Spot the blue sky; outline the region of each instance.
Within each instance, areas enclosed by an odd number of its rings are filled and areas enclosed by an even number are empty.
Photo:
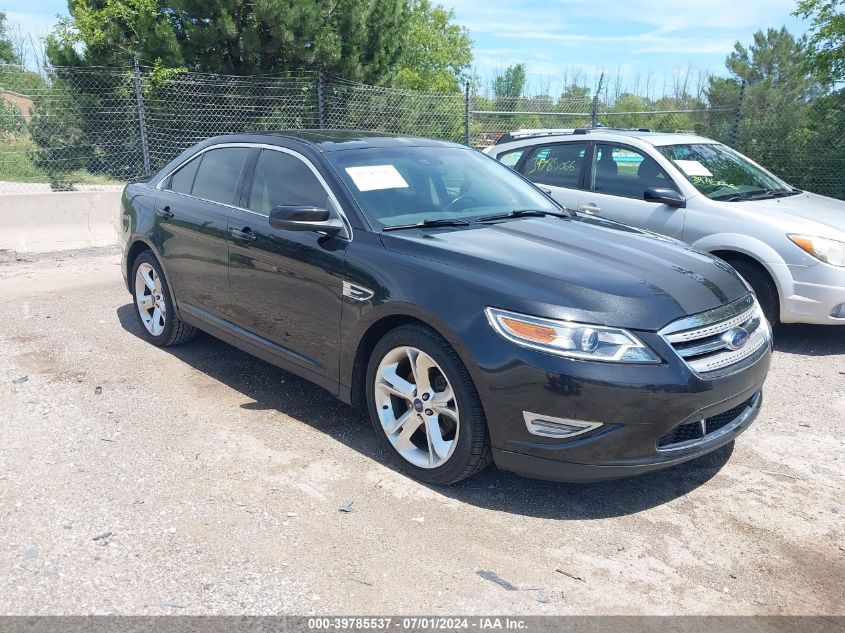
[[[795,34],[805,31],[805,23],[790,15],[797,0],[545,0],[541,2],[520,2],[514,0],[440,0],[441,4],[454,9],[457,21],[467,26],[473,38],[476,71],[484,84],[499,70],[518,61],[527,63],[532,92],[552,92],[574,77],[593,84],[598,72],[621,73],[629,85],[638,77],[642,86],[647,79],[657,92],[690,67],[697,73],[724,73],[724,60],[736,39],[748,43],[756,29],[785,25]],[[58,14],[66,15],[66,0],[0,0],[0,10],[6,11],[11,25],[20,24],[23,31],[41,35],[48,33]]]

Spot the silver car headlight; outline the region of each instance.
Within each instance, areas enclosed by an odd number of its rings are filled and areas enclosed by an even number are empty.
[[[484,310],[488,320],[495,331],[504,338],[518,345],[573,359],[625,363],[659,363],[660,359],[653,351],[633,334],[624,329],[550,319],[521,314],[489,307]]]
[[[845,242],[835,240],[821,237],[793,234],[787,234],[787,237],[794,243],[803,250],[814,257],[826,263],[837,266],[845,267]]]

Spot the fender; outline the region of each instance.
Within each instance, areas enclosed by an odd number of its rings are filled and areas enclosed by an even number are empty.
[[[781,310],[785,298],[793,294],[793,280],[787,264],[779,253],[773,248],[764,242],[749,235],[733,233],[717,233],[704,237],[690,245],[695,248],[709,253],[722,250],[732,251],[746,255],[756,261],[764,267],[775,282],[781,302]]]
[[[476,365],[454,328],[444,320],[419,305],[402,301],[389,301],[371,306],[360,318],[356,320],[342,343],[342,351],[339,366],[339,380],[342,392],[355,388],[353,381],[356,361],[360,347],[366,334],[374,324],[386,318],[394,316],[410,317],[427,325],[442,335],[457,353],[476,385],[483,384]],[[351,400],[351,390],[346,400]]]

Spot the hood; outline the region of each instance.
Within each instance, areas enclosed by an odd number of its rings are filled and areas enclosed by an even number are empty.
[[[491,297],[489,305],[544,316],[643,330],[656,330],[679,318],[718,307],[744,296],[748,291],[733,269],[716,259],[678,242],[611,221],[580,216],[574,219],[540,218],[510,220],[465,228],[417,229],[382,234],[383,245],[389,250],[434,261],[468,271],[473,282],[488,287]]]
[[[798,218],[820,223],[828,226],[845,235],[845,201],[805,192],[801,194],[779,198],[751,201],[721,202],[720,206],[728,210],[736,210],[738,205],[743,211],[760,213],[771,219],[775,214],[788,225],[790,219]],[[800,226],[792,224],[790,230],[801,231]],[[827,233],[821,236],[829,236]]]

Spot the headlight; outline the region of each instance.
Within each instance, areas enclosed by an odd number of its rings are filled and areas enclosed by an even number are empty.
[[[820,237],[791,234],[786,236],[794,243],[807,253],[824,262],[832,265],[845,267],[845,242]]]
[[[630,363],[656,363],[661,361],[656,354],[635,336],[624,329],[562,321],[524,315],[488,307],[484,310],[492,327],[504,338],[518,345],[544,351],[564,357],[585,360]]]

